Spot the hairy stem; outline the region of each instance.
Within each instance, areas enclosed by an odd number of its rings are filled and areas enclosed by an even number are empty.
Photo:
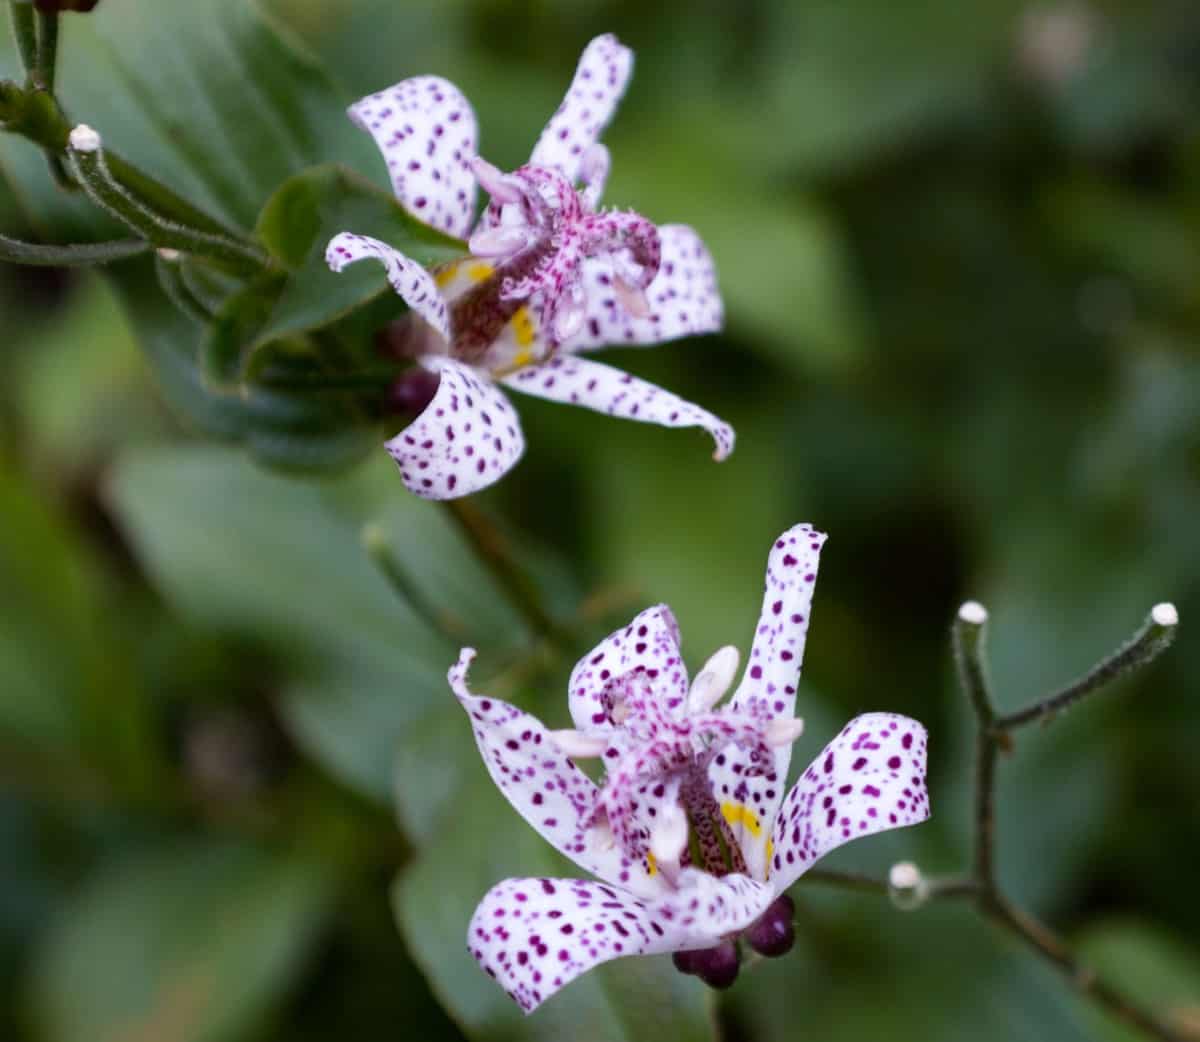
[[[996,718],[993,723],[997,730],[1009,730],[1039,719],[1046,719],[1106,686],[1122,676],[1151,662],[1172,644],[1177,629],[1178,617],[1172,604],[1160,604],[1153,609],[1137,632],[1124,644],[1077,679],[1056,692],[1034,702],[1022,709]]]
[[[13,34],[22,65],[27,74],[32,78],[38,65],[38,52],[35,14],[32,3],[10,1],[10,15]]]
[[[37,59],[33,75],[36,83],[43,89],[52,93],[55,86],[59,31],[59,17],[57,12],[46,12],[38,10],[36,14],[37,44]]]

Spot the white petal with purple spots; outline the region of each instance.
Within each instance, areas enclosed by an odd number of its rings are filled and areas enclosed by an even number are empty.
[[[680,712],[688,691],[688,675],[680,653],[678,625],[669,607],[662,604],[643,610],[626,626],[610,634],[577,663],[569,679],[568,693],[571,716],[579,729],[594,732],[608,732],[614,727],[611,718],[614,683],[634,673],[642,675],[649,681],[663,708],[673,713]]]
[[[871,713],[853,719],[803,773],[785,799],[772,828],[773,850],[769,880],[777,891],[783,891],[821,857],[842,844],[859,837],[924,822],[930,814],[926,783],[927,736],[924,727],[908,717],[885,713]]]
[[[477,153],[478,141],[476,117],[468,101],[454,85],[436,76],[420,76],[403,81],[387,89],[362,99],[348,110],[352,120],[371,134],[385,159],[396,199],[417,218],[457,238],[466,237],[474,218],[476,183],[468,163]]]
[[[416,494],[429,499],[450,499],[470,494],[495,482],[517,463],[524,451],[524,438],[516,414],[501,389],[467,365],[439,356],[422,357],[421,364],[441,376],[437,391],[427,407],[415,421],[385,444],[398,465],[405,485]]]
[[[647,955],[710,947],[724,935],[745,928],[759,916],[775,896],[770,888],[737,874],[718,878],[686,868],[679,877],[679,889],[657,900],[644,900],[602,884],[584,880],[527,878],[506,880],[489,891],[477,908],[468,931],[468,949],[482,966],[528,1014],[582,972],[611,959],[632,955]]]
[[[661,259],[657,275],[644,292],[650,311],[645,317],[636,317],[624,306],[614,284],[612,265],[604,258],[589,259],[582,264],[583,281],[587,302],[587,313],[582,329],[561,346],[567,352],[583,351],[611,345],[650,345],[687,336],[719,331],[723,325],[723,306],[716,279],[715,265],[709,252],[695,231],[684,225],[663,225],[658,228],[661,246]]]
[[[339,273],[349,265],[365,259],[377,260],[384,265],[388,280],[395,292],[402,297],[411,309],[418,314],[446,339],[450,336],[449,322],[446,302],[439,291],[434,277],[419,264],[385,243],[370,237],[345,232],[337,235],[327,246],[325,259],[331,270]]]
[[[534,829],[564,855],[599,878],[646,897],[662,892],[662,882],[650,875],[643,864],[631,862],[611,840],[611,834],[594,827],[599,791],[594,783],[556,747],[543,723],[502,700],[474,695],[467,687],[466,675],[475,650],[465,648],[449,674],[451,688],[471,720],[478,748],[491,776],[507,799]]]
[[[531,155],[530,162],[536,165],[556,168],[571,182],[578,181],[583,158],[612,117],[623,94],[632,72],[633,54],[610,33],[593,39],[584,50],[571,85],[562,103],[543,131]]]
[[[820,551],[827,537],[806,523],[791,528],[776,540],[769,555],[762,608],[742,681],[730,701],[731,708],[750,711],[763,718],[794,717],[796,694],[811,611]],[[741,748],[730,746],[714,761],[709,774],[721,806],[731,802],[735,809],[726,815],[752,875],[762,879],[766,873],[768,831],[766,825],[773,819],[782,798],[792,749],[786,743],[774,749],[774,769],[766,773],[748,774],[749,762]]]
[[[527,394],[555,401],[578,405],[617,417],[670,427],[703,427],[715,441],[714,460],[724,460],[733,450],[735,438],[733,429],[711,413],[663,389],[609,366],[576,357],[560,355],[541,365],[528,367],[502,379],[507,386]]]

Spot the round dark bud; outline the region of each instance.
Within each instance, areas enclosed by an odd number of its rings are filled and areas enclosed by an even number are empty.
[[[387,404],[389,411],[395,413],[416,415],[424,411],[435,395],[440,382],[440,376],[423,368],[415,367],[402,374],[388,389]]]
[[[677,951],[672,954],[672,961],[678,971],[687,975],[694,975],[698,972],[695,964],[696,956],[701,953],[692,949],[691,951]]]
[[[100,0],[34,0],[34,4],[37,9],[46,13],[73,12],[89,12],[97,6]]]
[[[739,973],[740,956],[736,943],[731,940],[725,940],[715,947],[690,953],[693,957],[694,974],[698,976],[709,986],[715,989],[726,989],[734,983]]]
[[[757,921],[744,931],[743,936],[752,949],[762,955],[769,957],[776,957],[786,954],[793,946],[795,937],[793,924],[794,902],[788,895],[782,895],[774,901]]]

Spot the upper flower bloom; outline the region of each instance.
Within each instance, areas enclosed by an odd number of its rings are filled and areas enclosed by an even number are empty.
[[[780,954],[791,942],[791,904],[783,892],[820,857],[850,839],[923,821],[929,813],[925,784],[926,734],[917,721],[882,712],[853,719],[783,794],[792,744],[802,730],[793,710],[820,550],[825,537],[802,524],[781,535],[770,553],[763,606],[745,674],[726,708],[717,708],[738,670],[738,653],[730,646],[713,655],[690,686],[674,617],[664,604],[646,610],[579,661],[569,681],[569,708],[576,728],[556,732],[510,704],[470,693],[465,678],[474,650],[464,649],[448,680],[471,719],[479,749],[494,780],[513,806],[557,849],[600,880],[509,879],[496,886],[483,898],[469,926],[468,948],[527,1013],[587,968],[622,955],[676,953],[679,967],[723,987],[736,977],[738,936],[766,955]],[[572,760],[599,755],[606,770],[598,786]]]
[[[525,449],[518,418],[496,383],[544,398],[581,405],[621,417],[673,427],[701,426],[715,438],[717,460],[732,452],[735,432],[712,414],[664,390],[576,354],[611,344],[650,344],[721,328],[722,308],[711,257],[694,230],[682,225],[657,226],[638,214],[597,209],[609,168],[609,151],[597,141],[623,93],[632,69],[632,53],[609,34],[595,39],[585,49],[569,92],[537,142],[528,164],[506,175],[477,156],[477,124],[468,100],[448,81],[430,75],[407,80],[351,106],[350,117],[371,134],[385,157],[397,199],[412,215],[456,237],[469,238],[471,257],[430,272],[385,243],[346,232],[330,241],[326,258],[334,271],[367,257],[383,262],[393,287],[411,307],[402,343],[435,379],[413,382],[425,411],[387,445],[409,489],[426,498],[445,499],[469,494],[494,482],[515,464]],[[480,220],[474,219],[477,183],[492,197]]]

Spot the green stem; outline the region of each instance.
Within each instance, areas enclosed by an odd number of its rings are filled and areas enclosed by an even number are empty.
[[[212,316],[194,296],[184,280],[180,268],[179,257],[171,258],[164,256],[164,251],[158,251],[155,260],[156,274],[161,288],[177,309],[201,325],[206,327],[211,323]]]
[[[53,93],[55,86],[59,31],[59,16],[57,12],[45,12],[38,10],[36,14],[37,42],[37,58],[34,79],[37,85],[48,92]]]
[[[119,240],[97,243],[62,245],[50,245],[27,243],[0,235],[0,260],[28,266],[72,267],[89,266],[125,259],[145,253],[152,247],[143,240]]]
[[[104,150],[94,132],[82,127],[74,131],[67,152],[73,171],[90,198],[99,206],[157,247],[172,249],[207,258],[244,274],[253,274],[265,266],[265,257],[254,248],[220,235],[215,235],[171,222],[150,210],[114,179],[105,160]]]
[[[38,51],[35,13],[31,2],[19,0],[10,0],[10,14],[13,33],[23,68],[29,77],[33,77],[38,66]]]
[[[1023,709],[995,718],[994,725],[998,731],[1006,731],[1039,719],[1046,719],[1106,686],[1125,674],[1149,664],[1172,644],[1178,627],[1178,615],[1171,604],[1160,604],[1153,609],[1137,632],[1120,648],[1088,670],[1085,674],[1058,691],[1034,702]]]

